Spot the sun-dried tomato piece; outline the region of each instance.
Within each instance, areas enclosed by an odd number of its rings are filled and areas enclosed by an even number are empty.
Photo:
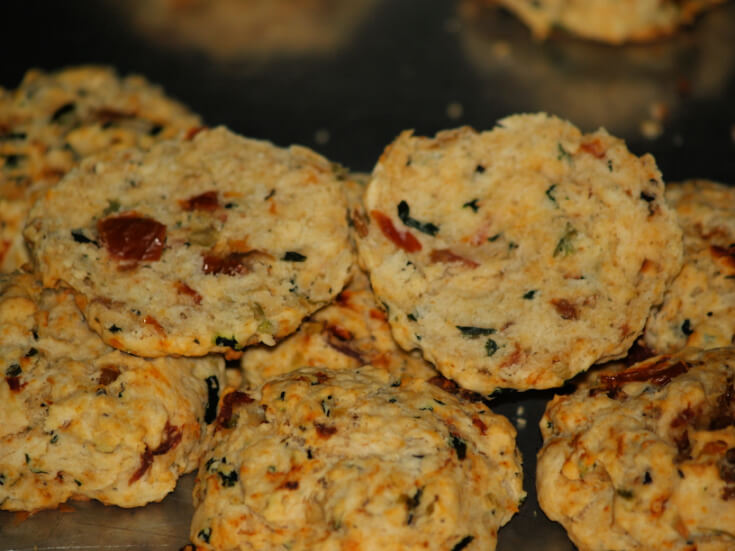
[[[320,438],[327,439],[329,438],[337,432],[337,427],[326,425],[321,423],[315,422],[314,424],[317,433]]]
[[[580,145],[580,150],[581,150],[599,159],[603,158],[605,156],[606,150],[604,146],[599,139],[595,138],[596,139],[590,141],[584,142]]]
[[[397,246],[407,252],[417,252],[421,250],[422,246],[419,240],[412,234],[408,231],[402,232],[396,229],[389,217],[380,211],[373,210],[370,215],[375,219],[384,235]]]
[[[469,268],[476,268],[480,265],[472,260],[453,253],[450,249],[435,249],[430,254],[430,259],[432,263],[460,263]]]
[[[174,285],[178,294],[188,296],[192,298],[193,302],[197,305],[201,304],[202,300],[202,296],[200,294],[185,283],[181,281],[177,281]]]
[[[132,212],[116,216],[110,217],[100,220],[97,225],[98,232],[101,240],[110,255],[117,260],[130,261],[158,261],[162,254],[166,240],[166,226],[153,219]]]
[[[108,364],[101,367],[100,374],[98,380],[98,384],[102,386],[106,386],[117,380],[121,372],[120,371],[119,367],[113,364]]]
[[[208,191],[184,200],[180,200],[179,203],[182,209],[186,211],[213,211],[220,207],[219,203],[217,191]]]
[[[234,407],[238,405],[252,403],[254,400],[246,393],[238,391],[234,391],[229,393],[223,397],[219,415],[217,421],[218,426],[222,428],[230,428],[230,425]]]
[[[220,255],[212,253],[202,255],[203,258],[202,269],[205,274],[222,274],[230,276],[244,275],[252,271],[252,263],[258,260],[267,263],[273,260],[273,256],[265,252],[253,249],[247,252],[231,252],[224,255]]]
[[[182,441],[182,432],[178,427],[171,425],[167,420],[161,441],[155,449],[151,450],[146,445],[146,449],[141,456],[141,465],[133,474],[129,480],[129,484],[136,482],[145,474],[152,464],[155,456],[162,455],[173,449]]]
[[[680,361],[672,365],[668,365],[669,357],[664,357],[659,360],[650,364],[613,374],[600,376],[600,380],[607,388],[611,389],[626,383],[635,381],[640,382],[649,381],[658,386],[663,386],[667,384],[675,377],[689,370],[689,365]]]
[[[230,253],[224,256],[220,256],[212,254],[203,255],[202,269],[205,274],[222,274],[230,276],[234,276],[246,274],[250,272],[250,268],[244,261],[247,255],[246,253]]]
[[[562,318],[566,320],[577,320],[579,315],[576,306],[572,303],[566,299],[554,299],[550,301],[551,303]]]

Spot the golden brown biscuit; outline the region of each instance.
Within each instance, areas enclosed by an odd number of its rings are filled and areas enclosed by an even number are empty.
[[[492,414],[483,404],[456,397],[426,381],[407,377],[396,383],[385,370],[367,366],[350,370],[306,368],[273,380],[251,394],[235,391],[223,397],[215,443],[200,468],[194,492],[195,510],[190,534],[198,549],[299,550],[483,550],[494,549],[498,530],[516,512],[523,497],[520,457],[515,447],[515,431],[505,417]]]
[[[210,427],[215,418],[219,390],[224,380],[224,360],[213,356],[199,359],[163,358],[147,361],[109,348],[86,325],[69,289],[44,290],[31,274],[17,273],[0,277],[0,362],[3,378],[0,391],[0,509],[30,511],[54,507],[70,499],[95,499],[110,505],[132,507],[163,499],[175,486],[179,476],[194,469],[211,436]]]
[[[707,350],[688,349],[672,355],[654,357],[622,371],[594,374],[572,394],[555,397],[549,404],[540,424],[544,443],[539,453],[536,484],[540,506],[550,518],[561,523],[580,551],[692,550],[721,551],[732,550],[735,542],[735,347]]]
[[[30,206],[44,191],[53,185],[83,158],[100,151],[132,146],[148,148],[157,141],[170,138],[201,124],[200,119],[181,104],[165,96],[161,89],[139,76],[120,77],[109,67],[81,66],[50,73],[30,70],[16,90],[0,89],[0,272],[10,272],[29,260],[21,232]]]
[[[375,169],[364,200],[369,219],[358,244],[361,262],[367,268],[376,297],[388,310],[393,336],[404,349],[418,348],[447,377],[476,392],[489,393],[500,386],[521,389],[554,387],[597,362],[622,357],[641,331],[651,307],[662,301],[664,289],[681,267],[681,231],[663,196],[663,182],[652,156],[634,157],[622,142],[602,130],[585,135],[569,123],[545,114],[511,116],[501,121],[493,131],[478,133],[467,127],[440,133],[434,138],[415,137],[407,131],[386,149]]]
[[[272,343],[297,329],[301,319],[332,300],[347,282],[353,261],[346,218],[347,207],[340,181],[327,160],[304,147],[279,148],[269,143],[247,139],[221,128],[201,131],[194,137],[163,142],[149,151],[129,150],[88,159],[36,203],[29,216],[25,234],[46,286],[64,281],[77,291],[79,304],[90,326],[111,346],[144,356],[201,355],[211,352],[238,352],[247,345],[259,342]]]

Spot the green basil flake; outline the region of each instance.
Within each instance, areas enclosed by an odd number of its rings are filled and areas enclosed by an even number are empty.
[[[467,536],[466,536],[461,540],[453,547],[451,551],[461,551],[467,547],[474,539],[474,536],[469,535]]]
[[[523,295],[523,299],[528,300],[532,300],[534,297],[537,291],[535,290],[530,290]]]
[[[553,253],[554,258],[560,255],[567,256],[575,251],[572,241],[578,234],[577,230],[568,222],[567,222],[564,233],[558,242]]]
[[[218,378],[213,374],[205,379],[205,382],[207,386],[208,396],[207,403],[205,407],[205,414],[204,419],[206,424],[211,424],[216,419],[217,411],[217,406],[219,398],[219,389],[220,387]]]
[[[475,213],[479,211],[478,199],[471,199],[473,200],[467,202],[462,205],[462,208],[471,208]]]
[[[239,479],[239,475],[237,471],[233,470],[228,474],[223,473],[220,471],[217,473],[220,478],[221,482],[224,487],[232,487],[236,484]]]
[[[203,542],[208,543],[210,542],[211,534],[212,530],[208,526],[208,528],[200,530],[197,535],[197,537],[203,541]]]
[[[110,200],[108,200],[108,205],[103,211],[103,215],[106,216],[112,213],[118,212],[120,210],[121,206],[120,202],[114,199]]]
[[[306,256],[294,251],[287,251],[281,259],[285,261],[296,262],[304,262],[307,258]]]
[[[557,184],[553,184],[545,191],[545,195],[555,204],[557,203],[556,199],[553,194],[554,191],[557,186]]]
[[[476,338],[480,336],[486,336],[494,334],[497,331],[493,328],[486,328],[470,326],[455,326],[461,332],[463,337],[470,338]]]
[[[560,142],[558,144],[558,154],[557,159],[560,160],[564,159],[568,162],[572,163],[572,158],[569,152],[568,153]]]
[[[9,377],[15,377],[19,376],[22,372],[22,367],[18,364],[14,363],[9,366],[5,371],[5,375]]]
[[[215,346],[221,346],[228,347],[234,350],[240,350],[241,348],[237,340],[233,337],[229,338],[220,336],[216,336],[215,339]]]
[[[466,442],[456,434],[452,433],[450,435],[450,440],[451,444],[455,451],[459,460],[463,460],[466,458],[467,446]]]
[[[488,339],[485,344],[486,353],[488,357],[493,356],[498,349],[499,348],[496,342],[492,339]]]
[[[405,200],[403,200],[398,204],[397,209],[398,215],[401,221],[407,226],[432,236],[434,236],[439,232],[439,227],[429,222],[421,222],[411,217],[410,216],[410,210],[409,206]]]

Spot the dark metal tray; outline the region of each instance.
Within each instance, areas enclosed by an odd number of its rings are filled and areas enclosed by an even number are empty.
[[[0,86],[14,88],[28,67],[55,69],[72,64],[99,63],[116,66],[121,73],[140,72],[200,113],[209,125],[224,124],[241,133],[281,144],[304,144],[355,170],[369,171],[385,146],[405,127],[424,135],[466,123],[480,130],[492,127],[497,119],[512,113],[544,110],[571,120],[587,132],[600,126],[625,139],[635,154],[653,153],[667,181],[701,176],[735,184],[735,4],[726,5],[701,18],[694,27],[657,44],[611,47],[557,35],[544,42],[533,41],[525,27],[505,12],[485,7],[481,1],[417,0],[324,0],[326,10],[351,10],[337,15],[338,28],[316,27],[306,34],[287,27],[269,35],[262,20],[242,24],[255,37],[228,36],[222,30],[222,43],[207,44],[207,32],[193,38],[150,15],[133,14],[145,1],[79,0],[68,2],[28,1],[4,3]],[[164,502],[131,511],[89,503],[73,503],[74,512],[46,511],[24,520],[10,513],[0,512],[0,550],[100,549],[175,550],[187,543],[193,475],[188,475]],[[498,551],[528,549],[569,551],[573,549],[562,528],[548,520],[538,507],[534,489],[535,457],[541,442],[537,423],[553,391],[506,394],[493,407],[517,425],[529,497],[518,515],[500,532]]]

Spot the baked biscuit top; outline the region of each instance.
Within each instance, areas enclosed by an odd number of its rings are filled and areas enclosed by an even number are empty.
[[[70,289],[43,289],[33,275],[21,272],[0,276],[0,367],[3,371],[0,389],[0,509],[31,511],[55,507],[69,499],[93,499],[127,508],[161,500],[175,487],[178,476],[194,469],[207,445],[216,414],[219,389],[224,385],[224,362],[220,357],[140,359],[107,347],[86,325]]]
[[[354,369],[307,368],[279,377],[248,393],[237,391],[224,395],[214,445],[200,468],[194,492],[195,511],[191,529],[192,540],[199,549],[307,550],[316,549],[405,550],[494,549],[498,530],[517,511],[523,496],[520,457],[515,446],[515,431],[505,417],[492,414],[482,403],[451,394],[429,381],[407,377],[397,380],[384,370],[366,366]]]
[[[735,347],[707,350],[687,349],[675,354],[654,357],[622,371],[591,375],[573,394],[555,397],[548,405],[540,424],[544,444],[539,454],[536,480],[540,506],[549,517],[562,523],[579,550],[685,550],[698,549],[725,551],[733,548],[735,534]]]
[[[57,182],[82,159],[97,152],[133,146],[148,148],[158,141],[168,139],[201,125],[200,119],[181,104],[165,95],[161,88],[136,75],[119,77],[112,68],[97,66],[80,66],[49,73],[38,70],[29,70],[16,90],[0,89],[0,272],[9,272],[28,261],[21,234],[26,214],[35,199]]]
[[[395,339],[405,349],[418,348],[445,376],[474,391],[488,393],[501,386],[521,389],[554,387],[596,362],[622,357],[642,330],[651,306],[661,302],[665,287],[681,267],[681,231],[664,198],[664,186],[652,156],[634,157],[621,141],[601,130],[585,135],[565,121],[543,114],[514,116],[501,120],[493,131],[478,133],[468,128],[442,132],[434,138],[415,137],[407,131],[386,149],[375,168],[365,198],[366,218],[358,248],[378,300],[386,307]]]
[[[37,202],[30,214],[25,233],[46,286],[63,281],[73,287],[88,323],[109,345],[144,356],[201,355],[211,352],[227,352],[237,356],[244,346],[258,342],[272,343],[297,329],[301,319],[333,299],[348,280],[353,258],[346,220],[347,207],[342,187],[329,161],[304,147],[278,148],[269,143],[243,138],[221,128],[199,132],[195,136],[161,143],[148,152],[132,149],[89,159]]]

